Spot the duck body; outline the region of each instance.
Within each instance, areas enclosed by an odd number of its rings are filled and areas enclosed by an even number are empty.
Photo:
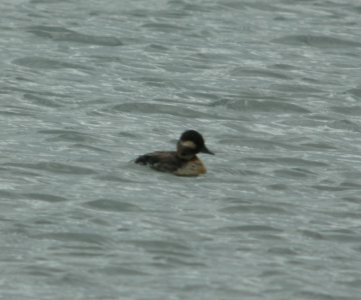
[[[159,171],[172,173],[179,176],[196,176],[207,173],[207,171],[202,161],[196,156],[189,160],[182,159],[177,156],[177,152],[165,151],[156,151],[158,152],[149,153],[138,157],[135,161],[135,163],[143,165],[148,165],[153,169]]]
[[[211,154],[213,154],[205,145],[202,136],[197,132],[193,130],[190,130],[183,133],[177,144],[177,151],[157,151],[139,156],[135,161],[137,164],[150,166],[153,169],[158,171],[171,173],[178,176],[196,176],[207,173],[207,170],[202,161],[195,155],[200,152]]]

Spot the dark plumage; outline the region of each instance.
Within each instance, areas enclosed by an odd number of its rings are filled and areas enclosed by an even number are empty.
[[[206,173],[206,169],[202,161],[195,155],[200,152],[214,155],[206,146],[203,138],[201,134],[194,130],[188,130],[183,133],[177,143],[177,151],[159,151],[146,154],[138,157],[135,161],[136,164],[147,165],[156,170],[164,172],[169,172],[181,176],[195,176]]]

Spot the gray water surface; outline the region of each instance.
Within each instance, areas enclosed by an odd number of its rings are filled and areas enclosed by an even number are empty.
[[[129,1],[57,0],[3,0],[0,4],[0,272],[0,299],[175,299],[360,300],[361,290],[361,3],[357,1],[332,1],[152,0]],[[135,165],[132,161],[137,155],[156,150],[172,150],[181,132],[190,128],[199,130],[216,156],[201,155],[209,171],[199,178],[182,178],[157,172]]]

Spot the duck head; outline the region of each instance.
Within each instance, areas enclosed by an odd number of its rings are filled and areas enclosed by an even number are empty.
[[[201,134],[194,130],[188,130],[184,132],[183,132],[177,144],[177,154],[180,158],[189,160],[193,158],[197,153],[204,153],[214,155],[214,153],[207,148],[205,144],[204,140]]]

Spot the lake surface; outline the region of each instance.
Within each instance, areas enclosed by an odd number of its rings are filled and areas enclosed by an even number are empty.
[[[73,299],[173,299],[360,300],[361,289],[361,1],[310,1],[174,0],[105,1],[85,0],[3,0],[0,4],[0,259],[0,299],[12,300]],[[197,178],[183,178],[153,171],[134,164],[132,160],[138,155],[155,150],[173,150],[180,134],[187,129],[196,129],[202,133],[215,156],[201,155],[209,173]]]

